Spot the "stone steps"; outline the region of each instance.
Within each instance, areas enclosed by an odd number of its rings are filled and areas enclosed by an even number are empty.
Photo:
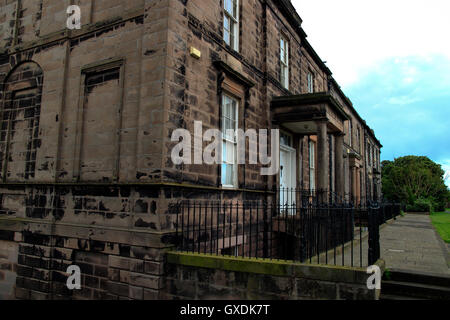
[[[387,279],[386,273],[382,283],[381,300],[450,300],[450,276],[403,271],[390,270],[389,279]]]

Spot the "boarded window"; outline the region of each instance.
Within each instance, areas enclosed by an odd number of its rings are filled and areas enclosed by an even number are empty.
[[[120,67],[99,72],[87,73],[85,79],[85,87],[83,109],[83,125],[82,133],[80,177],[82,181],[100,182],[109,182],[113,180],[116,168],[117,150],[118,120],[120,110],[121,98]]]

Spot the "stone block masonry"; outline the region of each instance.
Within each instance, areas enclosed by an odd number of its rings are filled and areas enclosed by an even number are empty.
[[[12,231],[0,231],[1,235],[4,240],[0,240],[2,251],[0,262],[0,293],[2,299],[63,300],[68,299],[85,300],[146,299],[158,299],[162,283],[161,277],[163,272],[164,258],[159,248],[146,247],[143,243],[152,245],[151,239],[145,235],[133,237],[130,232],[104,229],[100,232],[111,241],[92,240],[99,237],[94,230],[83,230],[79,227],[70,227],[74,233],[73,237],[56,235],[65,227],[61,226],[53,226],[55,233],[50,235],[52,227],[48,226],[42,226],[38,233],[31,231],[16,232]],[[66,286],[67,276],[66,272],[69,265],[76,265],[80,267],[82,274],[81,290],[68,290]],[[8,221],[0,220],[0,225],[3,229],[34,228],[25,221]],[[93,239],[81,238],[83,234],[90,233]]]
[[[167,256],[165,286],[163,290],[163,297],[167,299],[231,300],[378,300],[381,293],[377,290],[368,290],[367,285],[368,276],[365,269],[355,268],[309,265],[260,259],[248,259],[169,252]],[[380,261],[376,263],[384,272],[384,262]]]
[[[39,192],[29,187],[17,188],[23,192],[17,203],[24,205],[24,210],[0,216],[0,295],[6,299],[35,299],[39,300],[60,299],[158,299],[162,283],[164,260],[163,250],[171,246],[173,232],[163,232],[156,214],[161,198],[159,187],[114,187],[86,186],[82,188],[78,185],[71,187],[39,187]],[[65,285],[69,275],[65,272],[70,265],[77,265],[82,269],[82,291],[69,291]],[[36,194],[28,198],[28,191]]]
[[[274,97],[305,94],[307,90],[307,74],[312,71],[315,77],[315,92],[330,91],[331,74],[307,42],[298,18],[286,11],[287,1],[240,0],[240,49],[237,53],[223,42],[223,0],[157,0],[75,1],[81,8],[81,30],[66,29],[67,8],[74,0],[0,0],[0,297],[8,299],[160,299],[167,283],[163,275],[166,269],[163,252],[172,246],[176,220],[172,206],[181,200],[253,200],[276,201],[274,191],[279,185],[279,177],[261,177],[260,166],[240,166],[237,175],[237,189],[221,188],[221,166],[177,166],[171,161],[172,131],[183,127],[193,132],[193,120],[201,120],[207,129],[220,127],[222,94],[226,92],[239,100],[239,129],[278,129],[271,113],[271,102]],[[283,88],[280,79],[279,41],[282,34],[290,43],[290,89]],[[81,292],[68,292],[64,285],[66,268],[72,264],[80,264],[83,275]],[[299,151],[297,162],[308,168],[308,147],[309,135],[292,134]],[[361,119],[337,87],[333,85],[332,95],[339,96],[344,109],[358,123]],[[298,186],[309,188],[309,170],[298,169]],[[201,59],[195,59],[188,54],[191,46],[201,51]],[[366,152],[360,150],[363,159],[353,165],[362,166]]]

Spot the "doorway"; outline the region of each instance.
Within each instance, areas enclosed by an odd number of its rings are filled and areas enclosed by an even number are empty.
[[[280,149],[280,206],[283,211],[287,211],[288,208],[292,208],[296,201],[296,150],[289,146],[281,144]]]

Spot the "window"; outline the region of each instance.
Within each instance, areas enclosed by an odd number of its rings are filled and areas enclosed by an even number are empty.
[[[37,168],[36,164],[38,151],[41,145],[40,126],[41,104],[43,77],[43,72],[39,65],[34,62],[29,61],[16,66],[7,77],[3,85],[4,90],[0,95],[0,104],[1,108],[0,119],[1,124],[0,141],[0,180],[3,182],[22,182],[34,179]],[[49,169],[39,169],[40,172],[45,171],[51,175]]]
[[[353,132],[352,123],[353,122],[349,121],[349,128],[348,126],[349,132],[348,130],[349,138],[349,145],[352,146],[353,146],[353,141],[352,137],[353,139],[352,134]]]
[[[377,168],[377,151],[374,147],[373,153],[373,157],[374,161],[373,166],[375,168]]]
[[[223,95],[222,110],[222,133],[223,137],[222,148],[222,187],[237,188],[237,138],[236,134],[238,127],[238,101],[227,95]]]
[[[312,141],[310,141],[309,146],[309,168],[310,184],[310,188],[311,190],[315,190],[316,189],[315,180],[315,143]]]
[[[82,107],[81,127],[79,132],[80,136],[80,163],[76,165],[79,170],[79,179],[84,182],[97,182],[114,181],[118,175],[117,158],[117,147],[119,143],[118,137],[115,133],[120,129],[120,122],[116,116],[121,114],[121,108],[123,81],[121,78],[121,72],[122,62],[118,61],[111,64],[102,65],[91,69],[83,70],[82,75],[84,78],[84,97]]]
[[[239,13],[238,0],[224,0],[224,40],[234,51],[239,51]]]
[[[280,54],[281,68],[280,81],[284,88],[289,89],[289,44],[285,37],[282,36],[280,40]]]
[[[292,141],[292,137],[290,135],[283,133],[280,134],[280,139],[281,145],[289,147],[293,147]]]
[[[307,76],[307,83],[308,89],[308,93],[314,93],[314,76],[310,71]]]
[[[357,136],[357,143],[358,151],[360,151],[361,147],[361,139],[360,128],[358,127],[356,132]]]

